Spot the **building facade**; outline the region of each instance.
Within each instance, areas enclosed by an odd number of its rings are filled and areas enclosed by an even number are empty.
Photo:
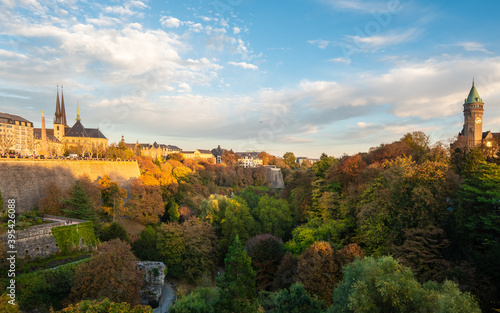
[[[11,153],[22,156],[34,154],[35,149],[35,144],[33,134],[33,123],[19,116],[0,112],[0,154],[6,154]]]
[[[215,157],[210,150],[202,149],[197,149],[194,151],[182,151],[181,153],[185,159],[205,160],[215,163]]]

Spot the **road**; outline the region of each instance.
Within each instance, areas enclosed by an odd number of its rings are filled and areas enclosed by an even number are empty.
[[[172,303],[174,299],[174,291],[172,287],[171,286],[170,282],[166,281],[162,289],[162,294],[160,299],[160,303],[159,307],[153,310],[153,313],[167,313],[169,310],[169,308]]]

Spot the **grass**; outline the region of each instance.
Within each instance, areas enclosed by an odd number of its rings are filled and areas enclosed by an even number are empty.
[[[133,219],[121,219],[116,221],[119,224],[125,228],[125,229],[131,237],[138,237],[143,229],[146,227]]]

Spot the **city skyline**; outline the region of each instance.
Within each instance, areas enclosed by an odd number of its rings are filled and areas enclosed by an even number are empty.
[[[221,146],[236,151],[263,150],[276,155],[291,151],[297,156],[319,157],[322,152],[336,156],[366,151],[371,147],[399,139],[408,131],[425,131],[433,142],[451,139],[460,132],[463,122],[463,102],[470,89],[473,77],[485,105],[483,130],[500,131],[500,47],[494,32],[500,25],[495,16],[500,4],[493,1],[473,4],[463,1],[345,1],[341,0],[281,1],[263,4],[256,1],[185,1],[181,3],[170,1],[66,1],[2,0],[0,4],[0,66],[2,73],[0,92],[0,111],[25,117],[39,127],[42,109],[46,114],[46,123],[51,125],[56,101],[56,85],[63,86],[68,124],[74,124],[78,100],[83,125],[99,128],[111,142],[118,142],[123,134],[127,142],[154,142],[177,145],[186,150]]]

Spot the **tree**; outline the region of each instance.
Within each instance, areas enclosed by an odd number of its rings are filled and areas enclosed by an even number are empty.
[[[157,233],[157,240],[156,247],[163,263],[167,266],[170,274],[176,277],[180,277],[183,272],[183,256],[185,253],[185,244],[182,226],[177,223],[169,222],[162,224]]]
[[[70,299],[74,300],[89,299],[101,299],[108,298],[112,301],[117,302],[127,302],[134,305],[139,303],[139,291],[141,287],[143,278],[136,270],[135,257],[130,250],[130,246],[125,242],[118,239],[113,239],[98,246],[98,251],[93,254],[89,262],[79,265],[75,272],[74,283],[71,292]]]
[[[338,163],[338,160],[336,159],[332,156],[329,157],[327,154],[323,153],[322,154],[319,161],[315,162],[312,167],[312,169],[314,173],[317,178],[325,178],[325,174],[326,174],[328,169],[334,164]]]
[[[132,250],[137,257],[141,260],[146,261],[161,261],[161,257],[158,251],[157,246],[157,239],[156,230],[152,226],[148,226],[142,230],[137,240],[132,243]]]
[[[293,221],[288,203],[282,199],[277,199],[264,195],[259,201],[254,215],[257,217],[262,233],[270,233],[277,237],[284,238],[289,232]]]
[[[68,217],[74,218],[94,221],[97,219],[95,210],[92,207],[92,205],[88,196],[85,192],[80,181],[77,180],[71,190],[68,198],[64,199],[63,201],[66,205],[67,208],[62,210]]]
[[[183,277],[193,282],[196,282],[204,275],[211,277],[215,269],[217,254],[218,243],[214,228],[209,223],[201,221],[198,217],[193,217],[181,224],[182,226],[185,248],[183,256],[183,264],[184,270]]]
[[[59,186],[53,182],[51,182],[45,185],[45,197],[39,200],[38,204],[40,209],[41,213],[46,214],[59,216],[64,215],[62,211],[64,207],[63,197],[63,193]]]
[[[260,234],[250,239],[246,245],[246,250],[252,262],[253,267],[256,273],[257,290],[269,290],[274,279],[274,277],[283,256],[283,243],[280,239],[270,234]]]
[[[0,297],[0,311],[4,313],[21,313],[21,312],[17,304],[14,305],[9,302],[13,300],[4,292]]]
[[[341,266],[336,260],[335,252],[329,243],[325,242],[317,242],[310,246],[298,259],[298,275],[299,281],[303,283],[307,291],[329,304],[331,304],[331,295],[336,284],[340,281],[341,275]]]
[[[179,299],[170,307],[169,312],[174,313],[189,313],[193,312],[204,313],[215,313],[214,309],[214,305],[218,298],[219,293],[217,288],[202,287],[198,287],[192,292],[187,296],[185,296]]]
[[[104,175],[104,177],[98,181],[100,191],[103,203],[103,207],[106,213],[113,216],[113,221],[115,218],[117,212],[119,216],[123,215],[124,200],[127,196],[127,190],[119,187],[118,183],[111,181],[111,179],[108,175]]]
[[[461,293],[455,284],[448,281],[441,286],[432,282],[421,285],[414,277],[410,269],[405,267],[389,256],[378,258],[367,257],[362,260],[356,260],[344,269],[344,279],[333,292],[333,303],[328,312],[406,312],[480,312],[479,307],[473,298],[467,293]]]
[[[229,249],[229,251],[225,259],[225,271],[223,275],[217,278],[217,285],[220,290],[219,300],[216,304],[217,312],[257,312],[256,303],[256,299],[255,280],[256,276],[251,264],[251,260],[244,249],[242,244],[237,235]]]
[[[132,181],[130,188],[131,190],[131,198],[127,204],[129,213],[139,222],[146,225],[155,223],[159,221],[160,217],[164,212],[164,206],[161,193],[161,190],[159,186],[155,186],[145,185],[139,178]]]
[[[298,166],[297,160],[295,156],[292,152],[286,152],[283,156],[283,160],[287,166],[288,165],[291,168],[297,168]]]
[[[86,300],[79,302],[75,305],[71,304],[66,308],[57,312],[66,313],[75,313],[98,312],[109,312],[132,313],[153,313],[152,308],[149,306],[138,305],[133,307],[128,303],[124,302],[118,303],[113,302],[107,298],[102,299],[104,300]],[[51,308],[51,313],[55,312]]]
[[[123,226],[115,222],[114,222],[110,224],[102,227],[99,233],[99,239],[104,242],[105,241],[109,241],[117,238],[128,243],[130,243],[130,239],[129,235],[126,230]]]
[[[221,245],[225,251],[233,241],[236,236],[240,237],[242,242],[246,242],[254,233],[255,229],[255,222],[245,201],[237,196],[232,199],[227,199],[228,203],[224,211],[224,216],[220,223],[221,223],[221,231],[222,235],[221,240]]]
[[[296,284],[291,285],[289,289],[284,289],[274,294],[273,298],[273,302],[272,309],[265,311],[272,313],[313,313],[322,312],[326,309],[326,305],[323,301],[310,297],[302,284],[294,283]]]
[[[297,260],[289,251],[283,258],[275,274],[275,278],[272,284],[272,290],[279,290],[289,288],[292,284],[296,282],[297,277],[298,273],[298,267]]]
[[[175,201],[171,200],[172,201],[169,201],[167,205],[166,205],[168,217],[168,220],[174,222],[178,222],[180,217],[179,206]]]

